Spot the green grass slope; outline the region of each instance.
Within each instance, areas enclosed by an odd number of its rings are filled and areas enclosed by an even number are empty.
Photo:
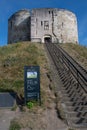
[[[43,75],[44,72],[42,71],[46,68],[46,64],[47,62],[45,56],[45,54],[43,53],[45,53],[43,45],[38,43],[39,44],[34,43],[24,42],[23,43],[19,43],[6,46],[2,47],[0,47],[0,92],[5,91],[10,91],[12,90],[18,93],[19,94],[23,94],[24,90],[24,66],[35,65],[39,65],[41,68],[41,75]],[[45,79],[42,76],[41,76],[43,79]],[[43,83],[42,84],[43,86]]]
[[[69,55],[73,57],[76,61],[86,69],[87,69],[87,48],[79,45],[77,44],[67,43],[65,44],[61,44],[61,47],[67,52],[68,52]]]
[[[20,43],[9,45],[8,46],[0,47],[0,92],[5,91],[11,91],[11,90],[15,91],[20,94],[23,94],[24,90],[24,66],[31,65],[39,65],[41,69],[41,85],[43,86],[45,85],[46,87],[46,77],[43,75],[47,75],[45,74],[50,72],[48,72],[49,69],[47,68],[49,68],[47,64],[47,60],[44,47],[43,44],[26,42],[21,42],[23,43]],[[73,44],[61,44],[61,47],[65,49],[65,51],[66,51],[78,62],[85,68],[87,69],[87,48],[79,45]]]

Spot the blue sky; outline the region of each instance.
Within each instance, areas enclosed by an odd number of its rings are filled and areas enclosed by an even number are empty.
[[[87,46],[87,0],[1,0],[0,3],[0,46],[3,46],[7,44],[8,27],[8,19],[12,14],[21,9],[27,9],[38,8],[49,7],[60,8],[67,9],[75,13],[77,17],[78,25],[79,42],[82,46],[83,45]]]

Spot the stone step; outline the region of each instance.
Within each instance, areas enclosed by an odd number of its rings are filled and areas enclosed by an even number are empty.
[[[60,70],[60,74],[61,78],[65,78],[65,72],[61,71]]]
[[[65,102],[66,106],[72,106],[72,102],[68,101]]]
[[[71,98],[67,96],[69,95],[66,93],[63,92],[65,91],[61,91],[61,92],[64,98],[65,97]]]
[[[73,89],[75,90],[75,86],[69,82],[68,82],[65,87],[65,91],[66,89],[67,91]]]
[[[70,98],[66,96],[67,97],[63,97],[63,101],[65,102],[70,101]]]
[[[87,123],[87,119],[85,117],[81,117],[82,118],[78,118],[80,119],[74,123],[78,124],[83,123]]]
[[[71,102],[74,102],[76,101],[79,102],[77,101],[86,102],[82,97],[78,97],[78,95],[74,96],[71,98],[70,99]]]
[[[74,95],[75,96],[71,95],[71,98],[75,97],[76,99],[76,97],[82,100],[85,100],[87,98],[83,96],[85,95],[81,95],[83,94],[81,93],[78,94],[74,89],[74,93],[73,91]]]
[[[69,83],[64,87],[62,88],[66,91],[67,91],[73,88],[69,85],[71,84]]]
[[[70,118],[74,117],[83,118],[86,122],[87,120],[87,114],[83,111],[79,112],[71,111],[66,111],[66,113],[67,113],[69,118],[72,117]]]
[[[80,112],[81,111],[82,111],[86,112],[87,110],[87,106],[81,106],[83,107],[78,107],[80,108],[76,110]]]
[[[87,106],[79,105],[81,106],[75,106],[77,107],[71,106],[67,106],[67,110],[69,111],[72,110],[70,111],[75,111],[79,112],[82,111],[86,112],[87,110]]]
[[[61,79],[64,85],[66,82],[69,82],[67,78],[65,77],[63,78],[61,78]]]
[[[68,75],[68,74],[64,72],[63,71],[60,75],[62,79],[65,79],[69,80]]]
[[[85,130],[87,130],[87,123],[74,124],[73,122],[72,127],[77,128],[81,128],[79,129],[83,128],[81,129],[86,128]]]
[[[83,91],[85,89],[86,94],[87,92],[87,83],[85,84],[81,82],[82,88]]]
[[[84,111],[78,111],[76,116],[79,117],[86,119],[87,119],[87,113],[86,115],[87,111],[86,112]]]
[[[67,101],[64,103],[68,106],[79,107],[81,107],[85,105],[86,104],[82,101],[78,101],[70,102],[72,101]]]
[[[77,95],[73,93],[71,97],[69,97],[71,96],[66,93],[65,94],[63,90],[62,92],[64,98],[62,99],[65,99],[66,101],[66,99],[70,101],[72,98],[79,98],[76,96]]]
[[[74,95],[75,97],[76,93],[75,92],[71,94],[67,94],[69,98],[73,98]]]
[[[73,79],[70,79],[69,81],[68,79],[66,83],[64,83],[65,88],[67,86],[67,82],[70,86],[75,86],[76,89],[76,82],[73,82]]]
[[[78,113],[74,111],[66,111],[66,113],[67,113],[69,118],[74,118],[78,116],[77,115]],[[77,119],[78,118],[76,118],[76,119]]]
[[[71,98],[67,97],[64,97],[63,100],[64,101],[66,102],[69,101],[73,103],[76,101],[76,102],[81,101],[80,98],[76,97]]]
[[[84,97],[78,97],[78,95],[74,94],[70,97],[69,96],[66,92],[65,94],[64,91],[62,91],[64,99],[63,97],[64,102],[65,101],[70,101],[74,103],[72,104],[76,104],[76,102],[81,104],[82,102],[83,104],[86,103],[86,101]]]
[[[70,98],[73,94],[77,93],[73,90],[68,93],[68,94]]]
[[[65,89],[66,93],[71,93],[71,91],[72,91],[76,92],[73,86],[72,88],[70,88],[66,90]]]
[[[67,90],[70,86],[70,82],[67,80],[64,84],[64,85]]]
[[[86,126],[87,122],[87,116],[86,118],[84,117],[79,117],[73,116],[68,113],[67,116],[68,114],[67,118],[69,123],[72,124],[80,125],[81,124],[85,124]],[[73,113],[72,112],[72,114],[73,114]]]
[[[67,110],[71,111],[69,110],[74,111],[81,112],[82,111],[86,112],[87,110],[87,105],[86,107],[82,105],[83,106],[72,107],[74,106],[69,106],[68,105]]]
[[[83,106],[87,103],[85,101],[77,100],[79,101],[75,101],[71,104],[74,106],[79,106],[79,107],[83,105]]]
[[[72,106],[67,106],[67,111],[74,111],[75,108]]]
[[[73,92],[69,94],[68,93],[68,97],[73,98],[74,95],[78,97],[82,97],[80,96],[74,91],[75,92]]]
[[[60,76],[62,77],[68,74],[68,72],[64,70],[60,70]]]
[[[76,124],[79,120],[79,118],[74,116],[73,117],[69,116],[67,117],[69,122]]]

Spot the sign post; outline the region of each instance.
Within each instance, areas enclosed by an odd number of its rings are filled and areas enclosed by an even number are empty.
[[[29,101],[33,100],[37,100],[38,101],[39,100],[41,106],[41,102],[40,89],[40,67],[38,66],[25,66],[24,69],[24,86],[25,90],[24,88],[25,92],[25,104]]]

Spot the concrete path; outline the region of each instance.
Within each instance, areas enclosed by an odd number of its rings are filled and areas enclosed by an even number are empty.
[[[14,111],[9,110],[11,109],[0,109],[0,130],[9,130],[10,122],[15,116],[16,118],[16,112]]]
[[[58,118],[56,112],[57,111],[52,110],[54,111],[50,110],[47,110],[48,119],[47,117],[48,124],[47,127],[48,127],[47,130],[68,130],[67,126],[59,119]]]

